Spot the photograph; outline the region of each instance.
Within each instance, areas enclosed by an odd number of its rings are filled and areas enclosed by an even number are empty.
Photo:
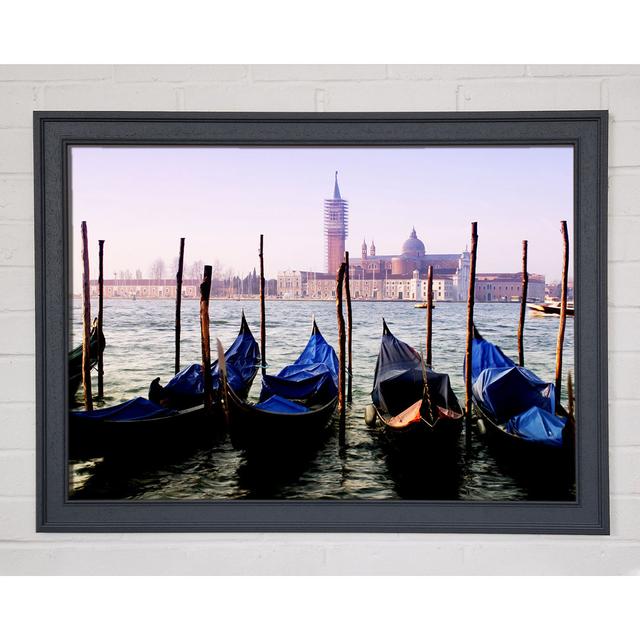
[[[574,336],[574,146],[105,146],[75,145],[70,148],[68,237],[70,345],[68,372],[69,423],[67,445],[69,500],[197,501],[260,500],[576,501],[576,400]]]

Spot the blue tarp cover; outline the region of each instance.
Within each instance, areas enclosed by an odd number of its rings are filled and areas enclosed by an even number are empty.
[[[527,369],[515,366],[511,367],[485,369],[480,373],[472,388],[474,398],[501,424],[510,418],[535,406],[550,412],[555,411],[554,387],[553,383],[545,383]]]
[[[86,419],[96,420],[100,421],[105,420],[116,421],[137,420],[163,417],[177,414],[176,410],[166,409],[155,403],[147,399],[141,397],[137,397],[121,404],[101,409],[90,411],[75,411],[73,415]]]
[[[562,442],[562,431],[566,420],[555,415],[555,385],[543,381],[527,368],[517,366],[496,346],[481,338],[474,338],[472,345],[472,388],[474,399],[497,423],[505,425],[505,430],[527,440],[535,441],[554,446],[560,446]]]
[[[335,351],[325,340],[317,328],[312,334],[304,350],[293,364],[283,368],[277,376],[264,374],[260,399],[261,403],[275,395],[290,399],[307,400],[317,403],[326,403],[337,396],[338,370],[338,361]]]
[[[260,357],[259,346],[251,333],[248,329],[240,332],[233,343],[225,353],[225,360],[229,385],[236,392],[240,392],[245,385],[252,377],[259,362]],[[165,388],[179,394],[192,395],[199,395],[204,393],[204,383],[201,364],[192,364],[181,371],[168,382]],[[213,390],[218,390],[220,382],[220,377],[217,359],[212,366],[212,382]]]
[[[310,411],[307,408],[300,404],[277,395],[273,395],[266,400],[255,405],[259,409],[270,412],[283,413],[302,413]]]
[[[561,447],[563,443],[563,431],[566,420],[555,415],[538,407],[534,407],[512,418],[506,423],[505,428],[508,433],[512,433],[526,440],[542,442],[550,446]]]
[[[472,383],[474,383],[482,371],[491,368],[497,368],[516,367],[515,362],[508,358],[499,347],[490,342],[481,338],[474,338],[472,342]]]

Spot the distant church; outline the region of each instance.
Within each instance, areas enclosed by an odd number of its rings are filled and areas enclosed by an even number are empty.
[[[350,255],[350,273],[351,293],[352,299],[399,300],[425,300],[427,296],[427,274],[429,265],[433,267],[433,287],[434,299],[438,301],[465,301],[468,293],[470,269],[470,254],[466,249],[460,253],[446,254],[428,254],[423,241],[418,238],[416,230],[412,228],[409,236],[403,243],[399,253],[394,255],[378,255],[373,239],[369,247],[363,240],[360,259]],[[286,270],[278,273],[277,288],[277,297],[295,299],[335,299],[335,276],[344,258],[348,228],[349,204],[341,195],[336,171],[334,181],[333,198],[324,199],[325,271],[321,273],[297,270]],[[511,301],[519,298],[521,291],[521,273],[477,273],[474,298],[479,302]],[[544,300],[545,276],[529,273],[528,300]]]
[[[426,254],[425,245],[417,236],[415,228],[413,228],[408,238],[404,241],[400,253],[396,255],[377,255],[373,240],[368,250],[366,240],[362,242],[361,253],[361,258],[351,260],[352,264],[363,269],[366,274],[397,275],[411,275],[417,270],[420,275],[425,275],[429,266],[433,266],[434,274],[443,275],[453,275],[461,266],[461,260],[468,265],[469,256],[468,252],[452,254]]]
[[[425,246],[418,236],[414,227],[402,246],[400,253],[396,255],[377,255],[374,241],[367,247],[366,239],[362,244],[360,258],[350,257],[351,266],[362,269],[366,277],[382,277],[407,275],[412,276],[414,271],[418,271],[420,275],[425,275],[429,266],[433,265],[434,275],[453,276],[461,266],[461,259],[468,264],[468,253],[458,254],[438,254],[426,255]],[[333,198],[324,200],[325,249],[326,253],[325,265],[328,274],[335,274],[344,258],[345,243],[348,232],[348,202],[341,197],[336,171],[335,176]]]

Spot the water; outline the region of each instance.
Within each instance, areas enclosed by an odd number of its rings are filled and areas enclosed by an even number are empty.
[[[461,440],[458,459],[448,466],[448,474],[424,482],[409,475],[386,455],[375,430],[366,426],[362,416],[370,394],[382,327],[383,316],[394,335],[424,351],[425,311],[408,302],[353,302],[353,404],[347,409],[346,450],[340,451],[336,427],[313,458],[286,465],[257,465],[232,448],[228,438],[207,449],[174,460],[137,460],[125,466],[98,459],[71,466],[71,497],[83,499],[293,499],[447,499],[484,500],[573,499],[572,488],[529,486],[502,467],[484,442],[475,439],[471,451],[466,451]],[[137,395],[146,396],[150,380],[159,375],[163,384],[173,376],[175,303],[171,301],[105,300],[104,322],[107,345],[104,354],[105,405],[115,404]],[[270,373],[278,371],[297,357],[309,338],[313,314],[326,340],[337,346],[336,306],[328,302],[268,301],[267,306],[267,353]],[[466,307],[465,303],[438,303],[433,316],[433,365],[436,370],[449,373],[455,393],[464,403],[464,382],[462,376],[465,339]],[[527,312],[525,331],[525,364],[544,380],[553,380],[555,373],[555,351],[558,317],[536,317]],[[501,346],[507,355],[515,359],[519,305],[514,303],[476,303],[475,324],[485,337]],[[211,300],[211,338],[219,337],[226,348],[237,335],[242,308],[257,339],[259,335],[259,301]],[[181,365],[200,361],[199,302],[185,299],[182,308]],[[565,371],[573,367],[574,340],[573,319],[567,318],[564,355]],[[80,301],[74,300],[73,345],[81,340]],[[256,399],[260,388],[258,375],[249,398]]]

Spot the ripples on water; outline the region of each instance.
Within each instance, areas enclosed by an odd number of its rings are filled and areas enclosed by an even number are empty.
[[[424,351],[425,311],[408,302],[353,302],[353,405],[347,409],[346,450],[340,450],[335,427],[314,457],[288,464],[255,464],[233,449],[228,438],[184,458],[170,460],[92,461],[71,467],[72,497],[86,499],[232,499],[236,498],[307,499],[448,499],[481,500],[574,499],[567,488],[544,489],[523,485],[501,468],[485,444],[475,439],[471,451],[466,452],[461,439],[459,457],[431,479],[427,476],[413,477],[386,455],[374,431],[363,423],[364,406],[368,405],[384,315],[395,336]],[[105,405],[114,404],[138,395],[146,396],[150,380],[159,375],[163,384],[173,376],[175,307],[173,301],[105,300],[104,325],[107,344],[104,355]],[[299,356],[309,336],[313,314],[322,332],[331,345],[337,346],[335,305],[329,302],[268,301],[267,306],[267,354],[270,372],[276,372]],[[462,303],[439,303],[433,312],[433,369],[449,373],[455,391],[464,403],[462,365],[464,357],[466,305]],[[553,380],[555,373],[555,349],[558,318],[527,315],[525,330],[525,364],[544,380]],[[516,339],[519,305],[512,303],[478,303],[474,313],[476,326],[486,338],[498,344],[513,359],[517,354]],[[237,335],[242,308],[257,339],[259,335],[259,305],[257,300],[212,300],[210,306],[212,339],[218,336],[227,348]],[[185,299],[182,308],[181,365],[200,361],[199,302]],[[565,369],[573,368],[574,339],[573,319],[567,318],[564,355]],[[74,300],[73,345],[81,340],[80,301]],[[249,398],[256,399],[261,388],[258,375]]]

